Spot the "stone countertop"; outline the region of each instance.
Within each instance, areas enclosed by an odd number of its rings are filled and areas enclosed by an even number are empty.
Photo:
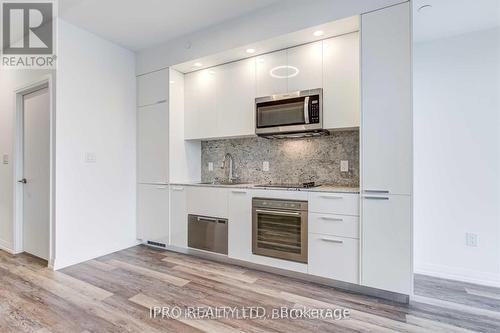
[[[342,193],[360,193],[359,187],[349,187],[339,186],[328,184],[322,185],[317,187],[307,188],[287,188],[265,187],[256,187],[257,184],[247,183],[230,185],[222,184],[217,184],[193,182],[180,182],[178,183],[174,182],[169,184],[175,186],[186,186],[209,187],[226,188],[241,189],[276,190],[301,191],[308,192],[319,192]]]

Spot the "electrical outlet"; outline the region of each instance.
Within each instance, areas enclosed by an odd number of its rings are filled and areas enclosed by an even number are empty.
[[[86,152],[85,155],[85,162],[88,163],[96,163],[96,154],[92,152]]]
[[[268,161],[264,161],[263,164],[263,171],[268,172],[269,170],[269,163]]]
[[[9,156],[8,154],[4,154],[3,157],[3,164],[9,164]]]
[[[340,163],[340,171],[343,172],[348,172],[349,170],[349,161],[347,160],[341,160]]]
[[[213,162],[208,162],[208,169],[209,171],[213,171]]]
[[[478,235],[473,233],[466,233],[466,246],[471,247],[477,247],[478,245]]]

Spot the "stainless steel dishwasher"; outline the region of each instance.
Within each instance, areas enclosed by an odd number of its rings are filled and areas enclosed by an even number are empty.
[[[219,253],[228,255],[228,220],[226,219],[188,214],[188,247]]]

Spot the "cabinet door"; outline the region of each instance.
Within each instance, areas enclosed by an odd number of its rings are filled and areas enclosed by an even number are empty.
[[[138,113],[137,120],[138,122],[137,133],[138,183],[168,183],[168,149],[169,145],[168,118],[168,103],[165,103],[155,104],[138,108]]]
[[[208,187],[201,187],[191,186],[187,188],[187,210],[188,214],[192,214],[210,217],[227,218],[227,190],[224,188]]]
[[[288,88],[288,92],[292,92],[311,89],[322,88],[323,86],[322,73],[322,41],[312,43],[288,49],[287,52],[287,64],[289,67]]]
[[[217,118],[217,137],[225,137],[251,135],[255,133],[255,58],[252,58],[219,66],[214,69],[216,77],[216,96]]]
[[[359,241],[356,239],[309,233],[309,259],[308,272],[311,274],[341,281],[357,284],[359,279]]]
[[[278,94],[282,94],[287,93],[287,79],[290,72],[287,66],[287,54],[286,50],[280,51],[258,56],[256,60],[256,97],[263,97]]]
[[[207,69],[190,73],[185,75],[185,139],[204,139],[216,137],[217,130],[216,101],[216,71],[212,69]]]
[[[363,190],[380,191],[387,191],[391,194],[410,194],[412,177],[412,132],[411,67],[410,13],[408,2],[362,15],[362,49],[363,93],[362,142],[363,146],[362,185]]]
[[[168,186],[164,185],[154,185],[138,184],[137,203],[137,238],[145,242],[148,241],[155,241],[168,244],[169,230],[169,193]]]
[[[411,197],[405,195],[371,196],[365,195],[362,204],[363,213],[362,232],[362,284],[371,287],[409,295],[411,291],[412,268],[411,263]]]
[[[186,207],[186,190],[184,186],[171,185],[170,188],[170,206],[171,210],[170,219],[170,245],[186,248],[187,246],[187,223],[188,223]]]
[[[228,256],[232,258],[243,260],[251,260],[252,252],[252,195],[250,190],[238,189],[229,190],[228,199],[228,218],[229,222],[228,227]]]
[[[168,100],[169,82],[169,73],[168,69],[158,71],[138,76],[137,79],[137,105],[142,106],[149,105]]]
[[[352,33],[328,39],[323,41],[323,120],[324,128],[331,129],[335,129],[359,127],[360,121],[360,111],[359,58],[359,32]]]

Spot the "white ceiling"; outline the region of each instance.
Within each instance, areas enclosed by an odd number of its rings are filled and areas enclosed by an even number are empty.
[[[284,0],[148,0],[59,0],[59,16],[73,24],[134,51],[159,44],[174,38],[241,16]]]
[[[417,42],[439,39],[474,31],[478,31],[500,26],[500,0],[414,0],[413,4],[414,22],[414,40]],[[432,6],[419,11],[418,9],[426,4]]]

